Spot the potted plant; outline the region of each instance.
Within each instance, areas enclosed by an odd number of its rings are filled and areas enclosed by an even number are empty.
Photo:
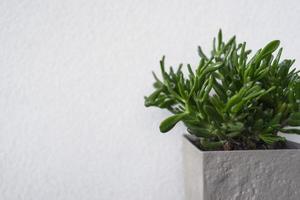
[[[194,68],[189,64],[185,67],[188,75],[184,75],[182,63],[175,71],[171,66],[167,72],[165,65],[165,56],[161,59],[160,64],[162,79],[160,79],[153,73],[155,80],[153,93],[145,98],[145,107],[153,106],[169,110],[173,115],[161,122],[160,131],[164,133],[169,131],[180,121],[184,123],[189,134],[185,136],[183,147],[186,191],[186,199],[191,200],[232,200],[236,199],[243,200],[253,199],[262,200],[300,200],[300,144],[289,141],[277,133],[281,132],[295,134],[300,134],[300,130],[296,128],[300,125],[300,77],[297,70],[291,67],[295,60],[286,59],[281,60],[282,47],[275,53],[281,43],[277,40],[272,41],[254,54],[246,47],[246,43],[237,43],[234,35],[228,42],[223,42],[221,30],[216,38],[213,39],[213,48],[210,56],[205,55],[199,46],[198,51],[200,58],[199,64]]]

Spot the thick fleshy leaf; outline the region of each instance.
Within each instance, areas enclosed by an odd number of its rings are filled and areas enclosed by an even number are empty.
[[[156,99],[160,94],[161,92],[161,90],[156,90],[156,91],[152,93],[149,97],[144,97],[145,101],[144,104],[146,107],[153,106]]]
[[[194,127],[190,128],[187,129],[189,133],[190,133],[198,137],[207,138],[213,138],[216,136],[213,134],[208,130],[204,128]]]
[[[207,56],[206,56],[202,50],[202,49],[199,45],[198,47],[198,54],[202,59],[207,60],[208,60]]]
[[[287,140],[283,137],[272,134],[268,134],[270,133],[266,134],[260,134],[258,135],[261,140],[262,140],[268,144],[272,144],[276,142],[282,141],[286,141]]]
[[[289,124],[287,125],[294,126],[300,126],[300,120],[295,120],[289,119],[287,123]]]
[[[288,128],[284,129],[280,129],[281,132],[291,134],[299,134],[300,136],[300,129],[295,129]]]
[[[211,106],[205,105],[204,108],[204,110],[209,117],[210,115],[210,120],[217,122],[221,122],[223,119],[222,115],[219,113],[218,112],[216,109]]]
[[[222,30],[220,29],[218,33],[218,51],[221,47],[222,41]]]
[[[295,113],[291,113],[290,118],[292,120],[299,120],[300,122],[300,112],[293,112]]]
[[[235,95],[230,98],[227,103],[225,107],[225,111],[227,111],[233,106],[242,100],[242,98],[241,93],[240,95],[239,93]]]
[[[214,79],[213,86],[214,90],[223,102],[224,101],[228,98],[227,97],[226,92],[224,88],[221,84],[217,82],[218,81]]]
[[[279,47],[280,43],[280,41],[279,40],[275,40],[273,41],[272,41],[266,45],[258,55],[257,54],[256,62],[259,62],[267,56],[271,54]]]
[[[231,132],[226,135],[227,136],[231,138],[233,138],[241,135],[243,133],[240,131],[234,131],[236,132]]]
[[[180,113],[182,114],[177,114],[170,117],[169,117],[163,121],[161,122],[160,127],[159,126],[161,132],[163,133],[167,132],[172,129],[175,125],[187,115],[187,113]]]

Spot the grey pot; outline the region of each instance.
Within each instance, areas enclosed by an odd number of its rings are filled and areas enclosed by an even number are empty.
[[[185,136],[183,143],[183,157],[184,167],[186,200],[300,200],[300,144],[292,142],[288,142],[288,149],[280,150],[251,150],[229,151],[201,151]]]

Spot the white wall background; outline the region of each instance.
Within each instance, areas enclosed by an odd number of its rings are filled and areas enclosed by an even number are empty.
[[[192,1],[167,0],[161,1],[124,0],[116,1],[68,0],[27,1],[4,0],[0,2],[0,190],[0,200],[132,200],[184,200],[181,154],[181,136],[184,128],[180,127],[165,135],[159,133],[158,124],[169,114],[156,109],[144,109],[142,97],[152,91],[152,81],[151,70],[159,71],[158,62],[163,53],[167,56],[167,63],[174,65],[184,61],[194,63],[198,60],[196,48],[201,43],[205,49],[209,49],[212,37],[216,35],[219,27],[223,29],[226,38],[236,33],[240,41],[246,40],[251,48],[256,49],[272,39],[280,39],[285,49],[284,56],[300,60],[300,31],[299,27],[300,15],[300,4],[298,0],[290,1],[269,0],[227,1],[198,0]]]

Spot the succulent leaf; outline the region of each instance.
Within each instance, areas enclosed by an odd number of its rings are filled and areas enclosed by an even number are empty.
[[[161,132],[163,133],[167,132],[172,129],[175,125],[187,115],[187,113],[180,113],[182,114],[177,114],[170,117],[169,117],[163,121],[161,122],[160,127],[159,126]]]

